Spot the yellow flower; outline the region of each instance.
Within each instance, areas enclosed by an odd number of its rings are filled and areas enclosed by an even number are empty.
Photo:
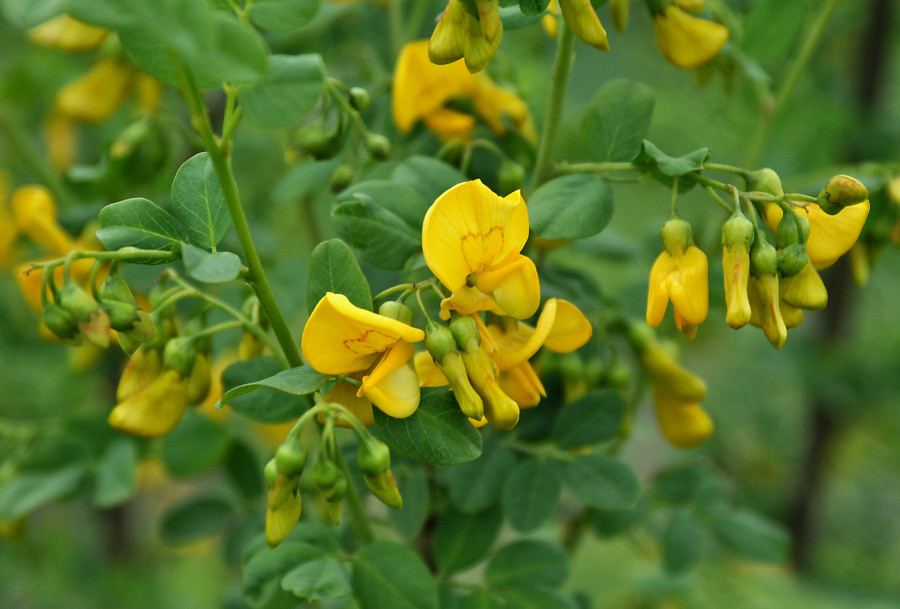
[[[20,187],[14,194],[11,201],[14,220],[20,232],[24,234],[41,247],[50,255],[60,257],[65,255],[74,248],[74,239],[57,223],[57,207],[54,197],[48,189],[42,186],[32,185]]]
[[[537,310],[540,299],[539,281],[534,263],[520,252],[528,238],[529,228],[527,209],[518,190],[504,198],[495,194],[479,180],[458,184],[442,194],[429,209],[424,219],[422,244],[426,263],[433,273],[452,293],[441,305],[443,318],[448,319],[450,309],[466,315],[485,310],[520,319],[529,318]]]
[[[302,500],[298,485],[298,479],[291,479],[278,473],[275,484],[268,491],[265,533],[267,544],[270,548],[276,547],[291,533],[299,519],[302,509]]]
[[[366,372],[361,379],[361,385],[355,394],[357,398],[366,398],[361,403],[353,399],[350,404],[346,403],[349,383],[338,383],[326,399],[338,402],[352,410],[363,410],[363,422],[371,421],[371,403],[394,418],[407,418],[417,409],[420,396],[419,384],[414,370],[410,364],[414,351],[411,343],[424,340],[424,332],[402,322],[356,307],[343,295],[328,292],[319,302],[307,322],[301,342],[301,349],[308,364],[320,373],[333,375]]]
[[[702,380],[683,369],[659,343],[652,341],[639,354],[640,360],[650,376],[654,392],[656,412],[659,426],[665,438],[676,447],[688,448],[698,445],[711,435],[714,427],[710,417],[698,403],[705,397],[706,389]]]
[[[748,292],[751,308],[750,324],[762,328],[769,342],[777,349],[781,349],[787,337],[788,322],[794,327],[803,321],[802,311],[780,301],[778,276],[774,274],[768,274],[758,278],[751,275],[748,287]]]
[[[550,0],[546,10],[549,12],[541,17],[541,25],[547,35],[553,38],[556,38],[558,33],[558,4],[557,0]]]
[[[559,0],[559,6],[561,13],[567,24],[577,36],[585,42],[602,51],[608,51],[609,47],[607,35],[594,9],[589,0]]]
[[[803,214],[809,221],[809,237],[806,243],[806,248],[809,259],[816,269],[822,269],[829,266],[850,249],[857,240],[870,210],[869,200],[845,207],[835,215],[826,214],[817,203],[809,203],[795,208],[798,214]],[[784,211],[776,204],[769,204],[766,209],[766,223],[775,233]]]
[[[676,66],[683,68],[694,68],[711,60],[721,49],[729,38],[728,29],[721,24],[694,17],[675,5],[669,5],[661,12],[653,12],[652,24],[659,47],[666,59]]]
[[[394,78],[392,96],[394,122],[401,133],[409,133],[418,121],[423,121],[428,129],[444,140],[455,139],[469,140],[475,128],[475,118],[471,115],[445,107],[453,99],[471,99],[475,111],[493,132],[503,136],[508,132],[503,118],[508,118],[512,124],[528,138],[535,141],[536,136],[527,106],[523,100],[495,84],[487,75],[472,75],[460,61],[438,66],[428,58],[428,41],[413,41],[404,47],[399,56]]]
[[[82,76],[63,87],[57,94],[55,102],[56,113],[66,118],[83,122],[98,123],[107,119],[116,111],[124,100],[131,80],[132,68],[111,58],[107,58],[100,61]]]
[[[726,324],[735,329],[739,329],[748,323],[751,313],[747,290],[750,268],[750,260],[749,247],[753,239],[754,231],[752,223],[743,216],[739,211],[723,225],[722,237],[723,253],[723,268],[726,308]]]
[[[468,70],[473,73],[478,72],[485,67],[499,46],[503,34],[502,22],[500,18],[498,0],[476,0],[468,6],[460,0],[450,0],[435,29],[429,42],[428,53],[432,62],[441,65],[451,63],[463,59]],[[475,12],[470,12],[471,7]]]
[[[130,396],[116,406],[109,415],[108,422],[112,427],[136,436],[152,438],[163,436],[175,427],[183,415],[187,405],[187,389],[188,379],[181,376],[177,370],[168,369],[151,381],[146,387]]]
[[[796,308],[808,310],[821,310],[827,305],[828,296],[827,291],[821,278],[812,263],[808,262],[798,274],[788,278],[781,278],[780,283],[780,298],[783,303]]]
[[[58,49],[70,53],[86,52],[96,49],[104,40],[108,34],[107,30],[81,22],[67,15],[63,14],[53,18],[34,27],[28,33],[29,40],[42,47]]]
[[[661,232],[665,249],[657,258],[651,270],[649,284],[646,320],[651,327],[658,327],[663,319],[669,300],[672,301],[676,325],[689,339],[696,335],[697,326],[706,319],[708,312],[708,263],[705,254],[691,242],[690,226],[678,217],[666,222]]]

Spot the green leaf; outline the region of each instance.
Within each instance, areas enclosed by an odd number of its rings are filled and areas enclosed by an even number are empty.
[[[514,542],[501,548],[490,561],[485,572],[485,580],[491,588],[499,589],[538,584],[556,588],[564,582],[568,573],[568,556],[560,546],[546,542],[526,539]]]
[[[392,175],[392,180],[415,189],[429,205],[449,188],[467,180],[466,176],[461,173],[455,168],[433,158],[421,156],[413,156],[406,160],[395,168]]]
[[[140,3],[135,3],[128,0],[63,0],[66,13],[81,21],[111,30],[130,27],[141,22],[141,16],[144,6]]]
[[[709,158],[708,149],[704,147],[680,157],[672,157],[664,153],[650,141],[644,139],[640,153],[632,160],[635,164],[658,170],[662,174],[669,177],[680,176],[702,169],[703,165]]]
[[[519,464],[510,474],[503,487],[503,505],[504,511],[512,526],[521,531],[530,531],[544,523],[553,513],[559,500],[561,489],[558,463],[550,458],[531,457]]]
[[[286,127],[293,124],[303,118],[318,104],[323,92],[325,69],[321,56],[313,54],[295,56],[273,55],[269,57],[267,70],[262,78],[255,83],[239,88],[238,99],[247,121],[259,127],[266,128]],[[250,11],[265,5],[255,3]]]
[[[263,476],[263,466],[259,461],[257,454],[246,442],[233,438],[226,452],[224,461],[225,471],[229,479],[245,498],[251,499],[261,496],[265,490],[265,482]]]
[[[483,453],[479,459],[444,469],[439,472],[440,480],[448,485],[450,503],[458,510],[469,513],[480,512],[499,502],[502,494],[503,484],[517,464],[515,454],[509,449],[498,442],[485,444]]]
[[[600,537],[612,537],[625,531],[633,525],[647,517],[649,511],[649,507],[646,495],[642,495],[633,507],[625,510],[605,511],[607,510],[596,510],[592,522],[594,529]]]
[[[597,91],[590,102],[583,117],[581,132],[583,144],[591,157],[597,161],[606,162],[629,161],[635,156],[649,128],[655,103],[653,90],[645,84],[623,79],[609,81]]]
[[[311,394],[318,390],[330,377],[322,374],[307,365],[282,371],[268,378],[234,387],[223,394],[220,403],[224,406],[239,397],[250,393],[262,388],[269,388],[292,395],[299,396]]]
[[[504,594],[507,600],[507,609],[578,609],[578,606],[572,598],[556,590],[542,586],[530,585],[508,589]]]
[[[153,250],[167,250],[176,243],[188,240],[186,229],[177,219],[154,203],[144,198],[132,198],[107,205],[99,212],[99,220],[101,227],[95,234],[107,250],[113,251],[129,246]],[[149,263],[159,263],[151,259]]]
[[[430,496],[427,476],[422,466],[413,466],[395,470],[395,476],[403,501],[402,508],[398,510],[394,509],[388,511],[388,517],[394,527],[401,536],[406,539],[412,539],[418,535],[425,523],[428,513]]]
[[[730,510],[724,509],[715,511],[713,518],[714,531],[725,546],[744,557],[758,562],[781,563],[788,561],[790,543],[789,537],[784,529],[770,520],[748,510]]]
[[[26,29],[31,28],[60,14],[64,9],[65,0],[3,0],[0,7],[4,16],[18,29]]]
[[[592,391],[565,406],[560,412],[553,425],[552,438],[560,448],[568,450],[594,444],[617,437],[625,420],[627,409],[624,397],[618,392],[609,389]]]
[[[283,589],[291,592],[299,598],[313,600],[339,598],[350,595],[352,591],[347,574],[340,562],[333,558],[322,558],[304,563],[289,572],[282,578],[281,585]]]
[[[182,243],[181,252],[183,261],[188,274],[200,281],[207,283],[223,283],[237,278],[241,269],[241,260],[236,254],[229,252],[209,252],[186,243]]]
[[[558,178],[544,184],[535,191],[528,202],[528,210],[531,229],[539,236],[545,239],[580,239],[594,235],[602,231],[608,225],[613,213],[612,190],[604,180],[583,174],[577,174]]]
[[[360,195],[364,195],[370,199],[378,206],[390,212],[404,221],[407,226],[417,233],[421,231],[424,219],[431,202],[425,200],[419,192],[410,186],[391,180],[371,180],[352,185],[339,196],[338,201],[342,203],[356,200],[360,200]]]
[[[523,14],[531,16],[539,16],[543,14],[549,4],[549,0],[519,0],[518,6]]]
[[[353,576],[353,589],[361,609],[438,609],[438,595],[437,586],[433,577],[426,566],[416,554],[408,547],[395,543],[380,541],[367,546],[358,554],[354,563]]]
[[[310,544],[292,541],[288,539],[274,549],[268,549],[262,540],[263,549],[255,553],[243,566],[241,591],[245,601],[253,609],[268,609],[294,607],[297,603],[296,597],[282,588],[281,583],[285,575],[302,564],[322,558],[324,554],[322,550]]]
[[[747,8],[742,25],[743,34],[741,44],[748,55],[761,62],[773,62],[784,59],[801,39],[801,35],[810,6],[804,2],[795,3],[778,0],[759,0]]]
[[[641,487],[640,482],[632,468],[620,459],[598,454],[577,455],[566,467],[566,479],[578,498],[589,506],[605,510],[625,510],[633,506],[640,496]]]
[[[301,27],[310,22],[319,10],[319,0],[256,0],[251,6],[249,12],[251,20],[257,26],[266,30],[279,32],[293,30]]]
[[[231,226],[231,222],[225,198],[208,153],[202,152],[185,161],[178,170],[172,183],[171,194],[173,211],[187,229],[190,242],[208,250],[216,247]]]
[[[137,486],[137,470],[139,463],[137,447],[133,439],[126,438],[119,438],[111,443],[107,448],[97,466],[93,498],[93,502],[96,507],[105,508],[121,504],[129,499],[135,494]]]
[[[163,517],[160,532],[161,537],[165,542],[175,545],[188,544],[216,533],[223,528],[225,524],[234,512],[233,506],[225,500],[213,497],[203,497],[184,502],[168,510]]]
[[[675,513],[663,538],[664,567],[668,573],[675,575],[683,573],[691,569],[701,559],[701,543],[704,533],[704,528],[692,513],[686,510],[681,510]]]
[[[423,389],[420,405],[412,416],[402,419],[395,419],[385,414],[379,409],[374,409],[375,423],[382,440],[393,450],[416,459],[437,465],[452,465],[473,460],[482,453],[482,436],[460,410],[451,392],[445,389]]]
[[[195,476],[210,470],[222,460],[228,447],[229,437],[227,429],[222,425],[213,421],[195,409],[188,409],[178,425],[162,439],[162,458],[169,473],[176,478],[183,478]]]
[[[381,207],[368,196],[358,192],[355,200],[339,204],[332,212],[335,222],[347,235],[351,246],[358,250],[361,258],[380,268],[391,270],[402,269],[409,258],[421,250],[421,233],[409,227],[407,223],[393,212]]]
[[[38,508],[50,503],[60,500],[74,493],[81,484],[85,471],[82,464],[68,466],[48,472],[22,473],[13,478],[0,487],[0,521],[14,521]]]
[[[234,85],[254,82],[262,78],[267,68],[268,50],[264,41],[254,28],[230,12],[216,11],[214,19],[215,45],[214,50],[204,62],[194,64],[203,79]]]
[[[436,528],[434,540],[434,559],[441,571],[449,573],[460,571],[477,564],[490,548],[500,529],[502,522],[502,513],[497,508],[491,508],[481,513],[467,514],[448,508],[441,515]]]
[[[263,423],[282,423],[298,418],[307,408],[306,399],[301,395],[289,395],[282,389],[263,386],[250,395],[232,396],[227,398],[230,407],[237,412],[255,421]],[[258,383],[278,374],[282,369],[277,359],[272,356],[263,356],[236,362],[224,370],[222,377],[224,400],[231,390],[241,385]]]
[[[306,295],[307,310],[311,313],[323,296],[328,292],[345,295],[353,305],[370,311],[373,309],[371,289],[351,250],[343,241],[335,239],[320,243],[313,251],[309,264],[309,276]]]

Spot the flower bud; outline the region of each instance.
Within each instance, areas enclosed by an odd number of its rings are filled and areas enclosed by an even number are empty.
[[[345,476],[341,474],[333,487],[324,493],[327,504],[327,510],[330,519],[335,526],[339,525],[342,521],[343,509],[343,500],[346,496],[349,484]]]
[[[843,207],[860,203],[867,200],[869,196],[866,187],[856,179],[846,175],[838,175],[830,179],[826,186],[819,194],[818,203],[822,210],[831,215],[838,213]]]
[[[278,472],[277,464],[275,458],[271,458],[267,463],[264,468],[264,475],[266,482],[267,488],[272,488],[276,483]]]
[[[277,448],[274,460],[277,473],[281,474],[289,478],[299,478],[305,464],[307,455],[298,438],[299,437],[290,436]]]
[[[98,62],[87,72],[79,78],[63,87],[57,94],[55,104],[57,112],[63,116],[83,122],[98,123],[105,121],[118,109],[125,97],[131,77],[131,69],[126,65],[114,59],[108,58]]]
[[[412,310],[405,305],[397,301],[385,301],[379,306],[378,314],[390,318],[411,326],[413,325],[414,315]]]
[[[320,490],[325,491],[334,486],[338,478],[338,470],[335,464],[328,459],[320,455],[318,459],[310,472],[310,480],[314,486]]]
[[[403,500],[392,473],[389,469],[377,475],[370,475],[364,474],[364,478],[367,486],[372,493],[377,498],[383,503],[398,510],[402,508]]]
[[[723,226],[722,234],[723,256],[723,266],[726,308],[726,323],[731,327],[737,329],[744,326],[749,320],[751,312],[747,291],[750,264],[749,249],[754,237],[754,227],[750,221],[736,210],[736,215],[732,216]]]
[[[672,217],[663,226],[660,231],[661,239],[665,250],[673,256],[681,255],[693,242],[691,225],[686,221],[678,217]]]
[[[379,160],[385,160],[390,156],[391,150],[390,141],[384,136],[380,134],[368,134],[365,140],[365,146],[369,153],[375,158]]]
[[[610,0],[610,12],[614,26],[617,32],[621,33],[626,29],[629,15],[630,0]]]
[[[187,383],[176,370],[170,369],[155,378],[147,387],[118,404],[109,415],[108,422],[114,428],[139,437],[159,437],[171,431],[182,417],[186,407]]]
[[[337,166],[331,175],[329,185],[331,192],[337,193],[345,189],[353,180],[356,176],[357,172],[357,168],[355,164],[348,160],[343,162]]]
[[[42,186],[32,185],[26,185],[17,189],[12,196],[10,203],[13,213],[13,218],[19,230],[48,252],[62,256],[76,247],[71,237],[57,222],[57,208],[55,200],[50,190]]]
[[[296,480],[290,480],[282,476],[277,476],[276,481],[269,491],[266,518],[266,528],[265,535],[268,547],[273,548],[280,544],[292,531],[299,519],[302,509],[302,501]]]
[[[472,386],[483,401],[484,415],[493,426],[505,430],[512,429],[518,422],[520,410],[518,404],[504,392],[498,384],[492,362],[482,347],[470,341],[470,349],[464,350],[460,354],[469,380]]]
[[[752,274],[757,277],[761,277],[765,275],[774,275],[777,271],[777,256],[776,249],[770,244],[765,239],[761,234],[758,234],[752,245],[750,253],[750,269]]]
[[[773,170],[769,168],[765,168],[752,172],[747,177],[747,191],[756,191],[778,196],[782,196],[784,192],[781,180],[777,173]]]
[[[780,298],[781,302],[800,309],[813,310],[819,310],[827,306],[828,296],[827,291],[821,278],[813,265],[809,262],[795,275],[780,281]]]
[[[101,348],[107,348],[109,344],[110,322],[108,315],[87,292],[76,283],[70,279],[60,291],[58,303],[76,322],[81,333],[89,342]]]
[[[482,419],[484,408],[482,400],[470,383],[461,355],[457,349],[455,340],[451,331],[446,326],[434,325],[426,329],[425,346],[432,358],[447,380],[453,392],[455,398],[462,412],[470,418],[477,420]]]
[[[498,194],[504,196],[522,188],[525,178],[525,171],[522,166],[508,159],[504,158],[499,166],[497,175],[498,185]]]
[[[199,404],[203,402],[209,394],[212,382],[211,365],[211,355],[206,352],[198,352],[191,367],[190,373],[188,377],[187,394],[187,399],[189,404]]]
[[[158,350],[144,346],[140,348],[131,355],[120,378],[116,393],[117,401],[122,402],[149,386],[163,371],[162,353]]]
[[[389,469],[390,467],[390,451],[387,445],[371,436],[367,435],[361,438],[357,451],[357,463],[361,472],[368,475],[377,475]]]
[[[352,87],[349,91],[349,101],[352,107],[359,112],[366,112],[371,104],[371,98],[367,90],[361,87]]]
[[[805,246],[803,244],[795,242],[782,249],[777,252],[777,268],[782,277],[786,278],[796,276],[809,262],[809,260]]]
[[[769,341],[775,348],[780,350],[786,340],[787,334],[787,328],[782,313],[782,307],[779,294],[779,283],[777,274],[773,273],[750,277],[749,290],[752,313],[750,323],[763,329],[764,333]]]
[[[601,380],[602,386],[608,387],[612,389],[620,390],[624,389],[628,386],[631,375],[631,369],[619,359],[615,359],[605,369]]]
[[[44,324],[58,337],[64,340],[70,340],[75,338],[78,334],[78,326],[74,319],[61,307],[52,302],[48,302],[43,306],[42,313],[42,319]]]
[[[665,438],[672,444],[681,448],[691,448],[698,445],[704,441],[712,434],[714,427],[712,420],[703,408],[697,403],[680,404],[676,403],[669,403],[658,395],[656,409],[658,424]]]
[[[559,0],[560,11],[568,26],[572,29],[573,33],[585,42],[602,51],[608,51],[609,47],[607,34],[600,21],[590,0]]]
[[[480,334],[476,322],[471,317],[462,315],[454,315],[449,325],[450,331],[455,341],[457,348],[464,351],[469,350],[473,350],[481,344]]]
[[[654,384],[680,402],[698,402],[705,397],[706,390],[705,383],[699,378],[691,374],[681,367],[663,346],[657,342],[652,342],[639,355],[640,360],[650,376]]]
[[[176,370],[184,379],[190,376],[197,354],[193,338],[189,337],[177,337],[169,340],[165,346],[163,356],[163,362],[164,368]]]

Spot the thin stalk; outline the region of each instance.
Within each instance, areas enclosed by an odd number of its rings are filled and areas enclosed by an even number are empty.
[[[374,534],[362,504],[360,497],[343,456],[342,451],[336,450],[334,453],[336,465],[344,472],[350,482],[347,486],[347,493],[345,497],[346,504],[349,509],[350,515],[350,524],[359,539],[365,544],[371,543],[374,539]]]
[[[795,88],[798,81],[812,56],[837,5],[840,0],[824,0],[822,8],[806,32],[806,36],[799,51],[791,64],[770,110],[762,116],[744,162],[744,167],[754,167],[758,161],[771,130],[776,116],[782,109]]]
[[[236,233],[247,261],[250,282],[268,318],[283,353],[291,367],[303,366],[303,360],[298,347],[293,338],[270,286],[250,232],[249,226],[240,199],[238,189],[229,158],[224,153],[215,136],[199,90],[192,76],[174,55],[173,62],[178,73],[182,93],[188,105],[193,126],[198,132],[209,155],[221,186]]]
[[[545,182],[551,174],[553,153],[560,125],[567,87],[574,57],[574,34],[564,21],[560,19],[557,52],[551,76],[551,85],[549,103],[539,146],[536,164],[531,186],[532,191]]]

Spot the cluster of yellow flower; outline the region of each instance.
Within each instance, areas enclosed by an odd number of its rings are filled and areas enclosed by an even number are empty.
[[[488,63],[500,44],[503,30],[498,0],[450,0],[434,30],[428,46],[428,54],[432,62],[441,65],[463,60],[471,73],[480,72]],[[728,29],[721,24],[696,17],[690,14],[703,11],[705,0],[645,0],[652,17],[652,25],[661,53],[675,66],[683,68],[695,68],[711,60],[722,49],[729,37]],[[556,36],[560,16],[576,36],[601,51],[609,51],[608,36],[590,0],[551,0],[548,7],[549,11],[542,19],[542,25],[549,35]],[[622,32],[627,25],[630,0],[611,0],[610,8],[616,30]]]
[[[300,346],[309,365],[325,375],[351,375],[360,385],[339,381],[324,399],[347,407],[365,426],[374,424],[372,404],[394,418],[406,418],[415,412],[420,399],[420,386],[450,385],[463,412],[477,425],[488,423],[505,430],[516,425],[521,407],[535,406],[546,392],[528,361],[542,345],[555,352],[570,352],[585,344],[592,334],[591,324],[573,304],[555,298],[547,301],[535,328],[520,321],[534,315],[540,303],[540,287],[535,264],[521,253],[530,232],[526,207],[519,191],[501,198],[477,180],[460,184],[443,193],[427,212],[423,227],[423,251],[427,266],[451,294],[441,301],[441,316],[450,326],[428,319],[425,331],[412,326],[413,313],[399,302],[385,302],[377,314],[355,306],[344,295],[330,293],[322,298],[309,317]],[[425,340],[426,350],[416,354],[413,344]],[[479,313],[487,312],[487,324]]]
[[[803,310],[819,310],[827,305],[827,291],[817,271],[829,266],[850,249],[858,238],[869,211],[868,193],[865,187],[852,177],[841,175],[831,179],[818,197],[818,203],[793,203],[782,200],[761,202],[761,215],[775,238],[775,246],[769,243],[760,227],[746,218],[738,205],[722,231],[724,282],[728,325],[737,329],[749,323],[761,328],[772,345],[780,350],[787,338],[787,329],[799,325],[803,320]],[[669,300],[673,305],[676,326],[689,338],[696,336],[697,326],[706,319],[708,311],[708,266],[705,254],[693,244],[690,224],[674,215],[660,230],[664,249],[655,262],[650,275],[646,319],[649,326],[656,327],[662,322]],[[766,185],[772,199],[784,196],[778,176],[770,170],[757,171],[759,186]]]

